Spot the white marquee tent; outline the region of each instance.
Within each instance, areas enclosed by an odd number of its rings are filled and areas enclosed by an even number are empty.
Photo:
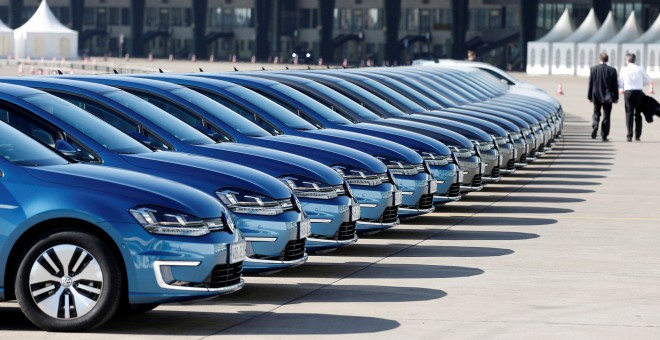
[[[622,57],[629,53],[635,53],[637,59],[636,63],[641,66],[645,67],[645,68],[650,66],[652,60],[655,61],[655,55],[651,59],[647,50],[647,44],[654,43],[660,39],[660,15],[655,21],[644,34],[643,34],[638,38],[628,43],[622,43],[621,47]]]
[[[641,36],[643,32],[636,19],[634,11],[632,11],[626,22],[619,32],[613,37],[605,42],[599,44],[599,50],[608,53],[610,62],[609,65],[618,69],[624,65],[624,55],[622,55],[622,51],[621,44],[627,42],[633,41]]]
[[[598,50],[598,44],[605,41],[609,40],[619,32],[619,29],[616,23],[612,12],[610,11],[608,15],[598,31],[588,39],[577,44],[577,53],[578,59],[576,73],[581,76],[589,76],[590,72],[590,67],[598,63],[598,56],[602,50]]]
[[[62,24],[54,15],[47,4],[46,0],[43,0],[33,16],[22,26],[14,30],[14,50],[17,58],[25,58],[29,57],[36,58],[63,58],[74,59],[78,57],[77,53],[78,47],[78,32],[70,29]]]
[[[660,78],[660,39],[654,43],[650,43],[646,45],[647,51],[647,58],[646,69],[649,74],[651,78]]]
[[[588,39],[598,32],[600,26],[600,22],[595,13],[594,9],[591,9],[587,16],[578,29],[572,34],[561,42],[553,43],[552,47],[554,56],[554,60],[551,66],[551,74],[574,75],[576,71],[576,65],[579,61],[577,59],[577,43]],[[583,57],[581,61],[585,62]]]
[[[6,25],[1,19],[0,21],[0,56],[5,57],[13,54],[13,41],[14,39],[13,34],[13,30]]]
[[[574,31],[574,26],[569,14],[568,9],[566,9],[553,28],[543,37],[535,41],[527,43],[527,64],[526,69],[528,74],[550,74],[550,66],[553,62],[553,54],[552,47],[553,43],[562,41],[571,35]]]

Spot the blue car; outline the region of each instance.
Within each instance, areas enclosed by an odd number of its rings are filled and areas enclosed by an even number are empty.
[[[318,73],[310,71],[296,72],[294,75],[320,82],[350,99],[369,108],[384,105],[389,107],[384,110],[388,115],[380,116],[367,110],[342,110],[344,114],[351,117],[350,119],[357,122],[364,122],[401,129],[421,134],[437,140],[447,145],[452,151],[462,172],[460,191],[464,192],[477,191],[483,189],[482,177],[485,173],[485,163],[477,154],[477,149],[474,143],[464,136],[451,130],[429,124],[406,119],[406,115],[377,96],[381,94],[389,101],[411,102],[409,100],[383,85],[371,79],[355,74],[337,72],[333,73]],[[489,144],[480,147],[490,149]]]
[[[168,180],[121,169],[74,163],[0,121],[0,216],[2,236],[0,243],[0,300],[18,300],[20,307],[29,320],[42,329],[50,331],[85,331],[104,324],[125,304],[147,305],[211,297],[236,291],[244,285],[241,275],[242,263],[245,257],[245,243],[222,204],[202,191]],[[2,84],[0,94],[0,116],[14,108],[3,94],[14,89]]]
[[[169,114],[165,115],[161,110],[144,110],[122,113],[130,115],[130,119],[139,123],[145,137],[156,134],[158,139],[167,141],[167,146],[180,151],[211,156],[219,150],[242,148],[249,148],[235,142],[274,149],[300,156],[314,157],[315,160],[330,167],[343,176],[352,188],[344,193],[353,196],[360,206],[350,205],[344,210],[319,209],[325,216],[319,216],[315,211],[316,207],[304,208],[312,220],[312,235],[335,235],[342,230],[342,217],[360,218],[354,228],[359,232],[376,231],[392,227],[400,223],[397,214],[402,196],[386,166],[379,160],[360,151],[324,142],[293,136],[273,136],[250,121],[212,100],[188,88],[166,82],[120,76],[85,76],[73,78],[113,86],[134,94],[148,102],[159,107]],[[203,124],[196,116],[196,112],[203,113],[209,111],[225,112],[234,116],[213,133],[213,139],[192,127]],[[240,158],[226,160],[240,162]],[[132,106],[146,105],[133,102]],[[183,133],[190,137],[181,138]],[[317,245],[328,247],[327,243]],[[276,155],[270,158],[277,159]]]
[[[216,192],[219,198],[227,203],[234,213],[253,219],[250,223],[240,224],[248,241],[249,260],[246,266],[246,273],[277,270],[300,264],[306,260],[305,244],[309,250],[324,250],[352,244],[356,241],[355,223],[360,211],[351,211],[357,206],[351,196],[350,188],[335,171],[319,163],[289,154],[261,148],[229,144],[216,144],[209,140],[211,147],[195,153],[250,166],[266,172],[292,187],[302,202],[303,209],[317,226],[315,232],[304,241],[306,231],[299,233],[298,223],[303,229],[308,230],[308,220],[287,211],[297,209],[295,205],[283,211],[283,215],[263,211],[254,205],[258,196],[263,203],[270,200],[272,205],[286,199],[291,200],[291,195],[281,197],[282,193],[264,194],[267,189],[259,176],[254,176],[253,184],[249,184],[253,173],[260,173],[237,165],[231,165],[224,170],[231,172],[234,179],[227,179],[222,186],[215,185],[205,189]],[[128,134],[146,142],[152,147],[163,150],[188,150],[192,152],[200,150],[181,142],[176,146],[165,141],[137,123],[133,117],[140,117],[140,113],[153,117],[166,116],[158,121],[170,131],[181,128],[178,137],[185,137],[187,141],[208,140],[208,138],[157,108],[126,92],[107,86],[63,79],[45,78],[3,78],[3,80],[41,89],[60,97],[98,116],[103,120],[95,119],[87,113],[70,114],[53,117],[49,113],[43,116],[49,120],[58,120],[58,126],[73,138],[95,150],[105,149],[104,144],[87,135],[89,131],[97,131],[93,124],[103,123],[103,128],[124,135],[102,121],[107,121]],[[148,168],[151,172],[165,165],[157,165],[158,161],[191,163],[203,157],[192,157],[188,154],[167,152],[152,152],[135,140],[125,136],[132,144],[131,155],[119,155],[115,152],[96,153],[105,159],[95,161],[116,165]],[[89,128],[81,129],[77,116],[90,116]],[[192,172],[186,175],[185,181],[204,181],[204,176]]]
[[[406,218],[417,216],[434,211],[433,196],[437,187],[436,181],[430,173],[421,155],[411,149],[390,141],[358,133],[328,129],[322,129],[307,122],[297,115],[280,106],[281,102],[274,102],[243,86],[254,78],[229,78],[230,82],[207,78],[171,75],[158,75],[156,76],[139,76],[175,83],[192,89],[216,101],[271,132],[311,138],[349,147],[371,154],[385,163],[394,177],[395,181],[403,196],[398,212],[399,217]],[[197,119],[204,120],[207,125],[218,125],[234,117],[234,115],[224,115],[216,111],[208,111],[206,115],[199,115]],[[241,86],[231,83],[232,79],[240,83]],[[201,131],[209,131],[208,127],[202,127]],[[309,103],[314,101],[310,98],[305,98]]]
[[[240,165],[182,153],[156,152],[133,139],[119,130],[66,101],[37,90],[27,89],[10,99],[18,109],[0,116],[2,120],[32,137],[80,162],[110,166],[146,173],[180,182],[216,196],[226,204],[234,214],[236,225],[248,242],[249,257],[244,266],[244,273],[251,274],[259,272],[279,270],[299,265],[306,261],[305,240],[310,231],[310,222],[304,215],[290,189],[285,184],[266,174]],[[95,93],[89,84],[58,79],[59,93],[71,92],[90,97]],[[45,80],[18,79],[15,83],[32,87],[47,87],[50,82]],[[100,113],[105,109],[97,104],[93,109]],[[118,90],[98,85],[105,92]],[[265,206],[256,206],[258,198]],[[234,203],[229,202],[232,197],[238,201]]]
[[[188,77],[172,76],[168,75],[164,76],[174,82],[186,86],[220,102],[231,100],[239,101],[244,100],[241,107],[246,108],[249,104],[246,100],[249,94],[239,95],[240,90],[224,82],[219,82],[215,79],[225,80],[253,90],[280,105],[286,110],[258,104],[254,110],[239,110],[239,112],[253,112],[260,117],[269,117],[265,120],[286,133],[309,135],[313,138],[324,138],[324,136],[340,136],[349,140],[324,139],[333,142],[346,143],[350,146],[356,145],[361,136],[372,136],[393,141],[413,149],[423,158],[435,180],[435,191],[421,196],[424,200],[428,199],[428,205],[460,200],[460,185],[458,169],[448,148],[443,144],[426,136],[405,130],[365,123],[355,124],[319,103],[320,98],[307,95],[306,88],[293,88],[282,84],[291,85],[284,79],[276,78],[279,82],[261,78],[275,74],[269,72],[247,73],[241,76],[224,74],[195,74],[205,79],[195,81]],[[421,186],[408,180],[404,170],[397,164],[388,165],[404,195],[403,203],[398,215],[405,217],[423,208],[422,203],[416,200],[418,196],[414,191],[416,185]],[[294,121],[299,129],[290,128]],[[388,146],[381,141],[375,141],[381,145]],[[244,115],[248,119],[254,116]],[[299,121],[305,119],[307,124]],[[234,105],[241,105],[235,101]],[[346,132],[336,132],[341,130]]]

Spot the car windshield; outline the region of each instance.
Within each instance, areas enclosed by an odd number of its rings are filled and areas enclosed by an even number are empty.
[[[179,88],[169,91],[183,99],[198,106],[215,117],[219,119],[241,134],[253,137],[260,137],[271,136],[268,132],[252,122],[210,98],[195,91],[185,88]]]
[[[416,113],[428,111],[420,105],[402,95],[396,91],[372,79],[369,79],[361,82],[374,90],[374,92],[382,94],[385,97],[398,105],[403,111],[410,113],[414,112]]]
[[[303,131],[306,130],[317,130],[318,128],[303,119],[292,113],[276,103],[253,91],[239,86],[233,86],[226,89],[231,93],[256,106],[276,119],[280,121],[290,128]],[[314,101],[307,97],[307,101]]]
[[[132,110],[160,127],[182,142],[193,145],[214,144],[214,140],[166,112],[142,99],[138,97],[122,91],[114,91],[103,94],[106,97],[116,101],[122,105]]]
[[[333,101],[337,102],[340,105],[344,106],[347,110],[356,115],[364,119],[369,120],[376,120],[382,118],[359,104],[338,92],[322,84],[316,82],[312,82],[305,86],[317,91],[325,96],[331,97]],[[338,116],[335,112],[333,115]]]
[[[59,165],[68,164],[68,161],[51,150],[47,147],[43,145],[5,123],[0,120],[0,156],[10,162],[24,166],[38,166]]]
[[[70,125],[96,142],[112,152],[126,154],[130,154],[150,152],[150,149],[119,130],[111,125],[71,103],[48,94],[36,94],[23,97],[24,100],[46,111]]]

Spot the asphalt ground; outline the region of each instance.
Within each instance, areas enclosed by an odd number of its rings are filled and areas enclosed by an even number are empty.
[[[591,104],[586,100],[586,79],[574,77],[531,77],[516,75],[542,87],[562,102],[566,115],[563,139],[548,153],[528,167],[435,212],[375,235],[361,237],[357,244],[325,255],[313,255],[305,265],[265,277],[247,277],[244,290],[212,300],[185,304],[167,304],[140,316],[119,316],[87,336],[102,339],[190,338],[309,338],[313,337],[352,338],[540,339],[656,339],[660,337],[660,210],[656,209],[660,194],[659,168],[660,126],[646,125],[641,142],[626,143],[623,102],[614,106],[610,142],[590,139]],[[47,334],[34,327],[22,314],[15,302],[0,303],[0,338],[71,338],[70,334]],[[564,96],[555,95],[559,81],[563,86]]]

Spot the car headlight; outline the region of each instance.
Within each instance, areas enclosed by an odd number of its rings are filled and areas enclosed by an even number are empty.
[[[472,156],[476,154],[475,150],[466,148],[459,148],[451,145],[450,149],[457,158],[467,158]]]
[[[494,144],[491,142],[483,141],[479,142],[481,141],[472,140],[472,141],[477,149],[482,152],[484,151],[488,151],[494,148]]]
[[[225,213],[221,218],[204,220],[188,214],[171,209],[157,206],[148,206],[138,206],[131,209],[129,211],[139,224],[143,226],[148,232],[155,234],[185,236],[202,236],[208,234],[213,231],[228,229],[233,232],[234,230],[234,222],[232,218],[229,214]]]
[[[309,179],[303,178],[299,178],[287,176],[279,179],[289,186],[297,197],[302,198],[325,199],[332,199],[339,196],[338,189],[341,189],[342,195],[345,189],[341,185],[336,188],[327,184]]]
[[[336,165],[331,167],[344,178],[346,182],[351,185],[372,186],[376,186],[385,183],[389,182],[389,177],[387,173],[383,174],[377,174],[366,170],[348,166],[342,165]]]
[[[431,152],[422,152],[423,159],[425,160],[428,165],[433,166],[438,166],[447,165],[451,160],[451,156],[449,155],[445,156],[441,155]]]
[[[412,164],[402,161],[398,160],[390,159],[384,156],[374,156],[382,161],[393,175],[400,175],[411,176],[425,171],[423,164]]]
[[[225,189],[216,191],[216,195],[233,213],[261,215],[277,215],[289,210],[294,210],[295,206],[291,198],[278,200],[252,192],[238,189]]]

